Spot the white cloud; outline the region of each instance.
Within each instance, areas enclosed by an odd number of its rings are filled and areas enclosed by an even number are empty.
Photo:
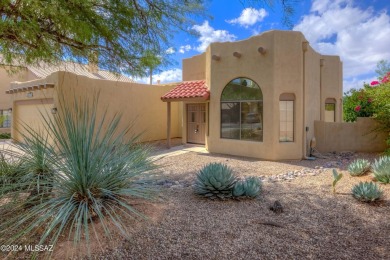
[[[225,21],[231,24],[237,24],[246,28],[255,24],[262,21],[268,14],[265,9],[262,8],[257,10],[258,9],[252,8],[245,8],[241,13],[239,17],[231,20],[229,20]]]
[[[175,49],[172,47],[171,47],[166,50],[166,54],[174,54],[175,53]]]
[[[216,30],[212,27],[209,25],[208,21],[206,21],[201,25],[195,25],[191,28],[200,34],[200,38],[198,40],[201,44],[195,48],[196,50],[200,52],[204,52],[210,43],[215,42],[217,42],[234,41],[237,37],[234,35],[225,30]]]
[[[178,82],[182,81],[182,70],[178,68],[173,69],[167,70],[157,74],[153,74],[152,81],[153,79],[153,84],[157,84],[157,82],[159,79],[161,84],[163,83]],[[148,77],[145,77],[141,78],[135,79],[136,82],[145,84],[149,84],[150,80],[150,78]]]
[[[158,81],[156,80],[160,80],[160,83],[179,82],[182,80],[182,70],[177,68],[169,70],[166,71],[162,71],[161,73],[154,75],[153,76],[153,81],[154,83]]]
[[[354,0],[315,0],[312,5],[311,12],[303,17],[299,23],[294,28],[293,30],[302,31],[313,47],[322,54],[339,55],[343,61],[344,67],[344,81],[346,85],[344,89],[348,89],[353,85],[358,83],[359,79],[366,78],[373,74],[377,63],[380,59],[390,60],[390,16],[385,12],[374,12],[373,8],[363,9],[354,5]]]
[[[378,80],[374,77],[368,77],[363,79],[359,79],[359,78],[354,77],[343,81],[343,92],[346,92],[352,89],[353,88],[358,89],[363,87],[364,85],[364,83],[370,84],[373,80]]]
[[[189,45],[183,45],[185,46],[180,46],[179,51],[179,53],[184,53],[189,51],[193,48]]]

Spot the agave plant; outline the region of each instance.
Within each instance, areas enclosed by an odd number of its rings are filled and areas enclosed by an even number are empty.
[[[218,198],[220,199],[231,198],[233,194],[232,195],[233,188],[237,180],[231,168],[226,165],[219,163],[210,163],[201,169],[197,175],[197,177],[194,188],[196,194],[204,196],[213,199]]]
[[[25,236],[33,235],[36,229],[43,230],[38,245],[51,244],[55,245],[61,235],[67,234],[73,239],[76,246],[83,238],[88,245],[93,232],[98,240],[103,234],[95,234],[96,221],[102,226],[107,237],[111,236],[110,229],[114,226],[120,230],[123,235],[127,235],[124,221],[125,217],[147,217],[136,211],[127,201],[135,197],[149,199],[154,198],[151,190],[137,182],[142,175],[151,170],[153,166],[141,145],[135,145],[136,137],[129,139],[128,134],[130,128],[119,129],[120,115],[114,115],[111,119],[107,119],[107,112],[98,117],[98,95],[94,95],[92,99],[74,99],[72,103],[64,99],[64,95],[59,95],[58,111],[54,118],[44,117],[45,129],[55,141],[51,143],[40,143],[51,166],[47,169],[54,172],[50,178],[45,178],[45,183],[51,190],[49,197],[32,207],[25,210],[16,207],[4,217],[7,221],[0,223],[0,244],[10,244],[21,243]],[[32,149],[42,149],[33,146],[28,141],[24,144]],[[30,179],[26,179],[26,185],[30,183]]]
[[[355,185],[352,189],[352,193],[354,197],[355,198],[360,201],[367,202],[372,202],[381,199],[383,192],[379,189],[378,185],[372,182],[360,182],[359,184]]]
[[[348,170],[351,176],[360,176],[366,173],[370,168],[370,163],[368,160],[362,159],[356,159],[348,166]]]
[[[258,178],[254,177],[248,177],[248,178],[236,182],[233,189],[233,196],[235,197],[239,197],[243,196],[251,198],[255,198],[256,197],[260,194],[261,190],[261,182]]]
[[[383,156],[374,162],[372,166],[373,172],[373,174],[376,180],[382,183],[390,183],[390,156]]]

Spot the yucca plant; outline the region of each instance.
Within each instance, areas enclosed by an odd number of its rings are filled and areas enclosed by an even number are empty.
[[[364,159],[357,159],[348,165],[348,170],[351,176],[360,176],[364,174],[368,171],[369,171],[370,167],[371,166],[369,161]]]
[[[72,102],[65,100],[64,95],[59,93],[58,113],[52,118],[44,115],[45,129],[54,141],[50,145],[46,142],[46,147],[50,152],[46,153],[47,159],[52,165],[53,173],[46,183],[51,189],[51,196],[47,199],[32,207],[22,211],[16,207],[14,211],[8,212],[7,221],[0,223],[0,244],[10,244],[21,243],[25,236],[33,235],[37,229],[42,230],[38,245],[51,244],[55,245],[61,235],[67,234],[69,238],[73,238],[75,246],[83,239],[85,243],[89,244],[91,233],[98,239],[105,234],[97,234],[94,225],[98,222],[103,228],[107,237],[111,237],[110,227],[114,226],[120,230],[123,235],[127,235],[124,219],[127,217],[146,218],[129,204],[128,200],[135,197],[147,199],[153,198],[153,191],[138,183],[140,176],[154,168],[141,145],[135,145],[136,138],[128,138],[129,127],[119,130],[120,115],[114,115],[111,119],[107,119],[107,113],[98,116],[98,94],[94,95],[92,99],[75,98]]]
[[[383,192],[379,189],[378,185],[372,182],[360,182],[359,184],[355,185],[352,189],[352,191],[353,197],[360,201],[365,202],[372,202],[381,199]]]
[[[0,152],[0,194],[10,193],[8,192],[14,191],[21,176],[21,163],[19,159],[14,157],[11,157],[7,155],[2,152],[1,154]]]
[[[204,196],[213,199],[218,198],[220,199],[231,198],[232,194],[233,188],[237,180],[231,168],[226,165],[219,163],[210,163],[201,169],[197,175],[197,177],[194,188],[196,194]]]
[[[13,184],[17,190],[30,193],[26,201],[26,206],[32,206],[49,197],[52,191],[52,180],[54,172],[54,166],[56,158],[54,149],[49,142],[49,134],[39,130],[35,130],[28,125],[24,125],[24,131],[22,134],[23,138],[23,142],[15,142],[12,146],[14,151],[8,151],[8,154],[13,158],[17,158],[21,162],[20,167],[19,181]]]
[[[261,182],[258,178],[254,177],[248,177],[248,178],[236,182],[233,189],[233,196],[236,197],[243,197],[254,198],[258,196],[260,194],[261,190]]]
[[[386,183],[384,184],[390,183],[390,156],[383,156],[374,162],[372,166],[373,174],[376,180],[382,183]]]

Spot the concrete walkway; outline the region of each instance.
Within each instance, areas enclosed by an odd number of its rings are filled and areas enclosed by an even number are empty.
[[[183,154],[190,152],[203,153],[209,153],[204,146],[197,145],[185,144],[186,145],[181,145],[170,148],[171,149],[166,148],[163,150],[159,150],[155,152],[152,152],[151,159],[156,160],[164,158],[178,155]]]

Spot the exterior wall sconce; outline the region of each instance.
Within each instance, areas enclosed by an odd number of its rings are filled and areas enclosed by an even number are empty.
[[[233,52],[233,56],[237,58],[240,58],[241,57],[241,53],[237,52]]]
[[[219,61],[220,60],[220,56],[216,55],[212,55],[212,60]]]
[[[257,49],[260,54],[264,55],[266,53],[266,49],[264,47],[260,47]]]
[[[14,109],[10,108],[8,110],[9,113],[12,113],[12,110]]]
[[[32,98],[33,96],[33,92],[28,92],[26,95],[27,98]]]
[[[51,113],[53,114],[57,114],[57,109],[58,108],[54,107],[52,108],[51,109]]]

